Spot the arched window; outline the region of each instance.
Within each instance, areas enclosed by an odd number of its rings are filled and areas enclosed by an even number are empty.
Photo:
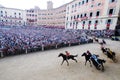
[[[81,19],[83,17],[81,13]]]
[[[107,20],[106,29],[109,29],[111,23],[111,19],[109,19]]]
[[[84,1],[82,1],[82,6],[84,3]]]
[[[88,0],[86,0],[86,3],[88,3]]]
[[[83,21],[83,24],[85,24],[85,21]]]
[[[76,16],[74,16],[74,19],[76,19]]]
[[[96,14],[96,16],[99,16],[100,15],[100,11],[97,11]]]
[[[91,24],[91,21],[89,21],[89,24]]]
[[[91,11],[90,16],[91,18],[93,14],[93,13]]]
[[[111,19],[108,19],[107,22],[107,24],[111,24]]]
[[[95,24],[98,24],[98,20],[97,21],[96,19]]]
[[[85,17],[88,15],[85,13],[84,16]]]
[[[112,15],[114,10],[113,9],[109,9],[109,15]]]
[[[110,0],[111,3],[116,1],[114,0]]]
[[[96,20],[94,25],[94,29],[97,29],[98,21],[99,20]]]
[[[0,12],[3,13],[3,11]]]
[[[79,15],[77,15],[77,20],[79,17]]]
[[[72,17],[71,15],[71,19],[72,21]]]
[[[84,20],[83,23],[83,27],[84,29],[85,22]]]
[[[18,14],[21,15],[21,13]]]

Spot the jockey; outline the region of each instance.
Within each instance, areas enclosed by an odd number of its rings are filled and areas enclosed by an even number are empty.
[[[88,49],[87,51],[87,55],[91,55],[90,51]]]
[[[103,38],[102,41],[105,45],[106,43],[104,39]]]
[[[70,53],[67,51],[65,51],[67,57],[70,56]]]
[[[108,48],[108,52],[112,55],[112,50],[111,52],[110,48]]]
[[[92,58],[97,62],[98,66],[100,66],[100,62],[99,64],[98,59],[96,55],[94,54],[90,57]]]

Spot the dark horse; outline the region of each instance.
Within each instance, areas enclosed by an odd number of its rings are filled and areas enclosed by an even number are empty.
[[[85,56],[85,61],[86,59],[85,66],[88,60],[90,63],[91,68],[92,67],[91,62],[91,60],[94,66],[95,66],[97,70],[101,70],[104,71],[104,68],[103,63],[107,62],[106,61],[101,59],[98,59],[98,61],[100,65],[99,67],[98,64],[92,57],[91,59],[91,54],[87,55],[88,54],[84,53],[80,56]],[[97,55],[96,55],[97,57],[99,56]]]
[[[98,38],[94,37],[93,39],[94,41],[99,43],[99,42]]]
[[[77,62],[77,60],[73,57],[77,57],[79,55],[72,55],[66,56],[65,54],[61,53],[57,56],[60,57],[64,58],[63,59],[63,60],[61,64],[62,65],[65,60],[67,62],[67,66],[69,66],[69,64],[68,60],[71,59]]]
[[[103,38],[102,42],[99,42],[100,45],[106,44],[106,42]]]
[[[116,53],[112,51],[110,52],[108,49],[110,48],[101,48],[102,52],[106,55],[108,55],[106,56],[112,60],[114,61],[112,62],[117,62],[116,58],[115,54],[116,56]]]
[[[85,56],[85,61],[86,59],[85,63],[85,67],[87,62],[88,60],[90,64],[91,67],[92,65],[90,59],[91,55],[87,55],[87,53],[84,53],[80,56]]]
[[[100,65],[99,67],[98,64],[95,60],[96,59],[90,58],[93,64],[96,68],[98,70],[104,71],[104,68],[103,63],[107,62],[106,61],[102,59],[98,59],[98,61]]]

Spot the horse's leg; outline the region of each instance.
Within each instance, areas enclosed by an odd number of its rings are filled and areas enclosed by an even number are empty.
[[[61,64],[62,65],[64,61],[64,58]]]
[[[69,66],[69,63],[67,59],[66,58],[67,66]]]
[[[90,67],[92,67],[91,61],[89,59]]]
[[[104,71],[104,68],[103,63],[101,63],[102,67],[102,71]]]
[[[86,67],[87,60],[85,61],[85,65]]]
[[[72,60],[76,61],[77,64],[77,60],[73,58],[72,59]]]

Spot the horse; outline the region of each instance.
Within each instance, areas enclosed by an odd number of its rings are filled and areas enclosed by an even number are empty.
[[[103,38],[102,42],[99,42],[100,45],[105,45],[106,43],[106,42]]]
[[[78,56],[79,55],[72,55],[66,56],[65,54],[61,53],[57,56],[60,57],[64,58],[63,59],[62,64],[61,62],[61,66],[65,60],[67,62],[67,66],[69,66],[69,64],[68,60],[71,59],[75,61],[77,64],[77,60],[74,58]]]
[[[106,54],[107,52],[106,53],[106,48],[102,47],[101,48],[102,52]]]
[[[117,62],[116,57],[116,53],[112,51],[113,52],[106,51],[107,55],[107,57],[113,60],[113,62]]]
[[[102,59],[98,59],[99,64],[93,59],[95,58],[90,58],[93,64],[96,68],[98,70],[104,71],[104,68],[103,63],[107,62],[106,61]],[[97,65],[101,64],[100,65],[100,66]]]
[[[86,55],[88,54],[84,52],[81,56],[83,57],[84,55],[85,57],[86,62],[85,60],[85,67],[88,60],[89,61],[91,68],[92,66],[90,59],[91,55]]]
[[[94,41],[99,43],[99,42],[98,38],[94,37],[93,39]]]
[[[112,62],[116,62],[117,61],[115,57],[116,53],[112,51],[111,54],[109,50],[108,52],[108,48],[101,48],[102,52],[106,55],[108,55],[106,56],[114,61]]]
[[[103,44],[106,44],[106,42],[103,38],[102,40]]]

